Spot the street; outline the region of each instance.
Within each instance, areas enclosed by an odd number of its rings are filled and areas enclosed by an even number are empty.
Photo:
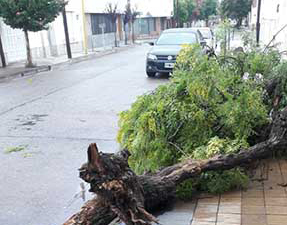
[[[0,163],[1,167],[0,186],[1,199],[0,204],[0,225],[57,225],[61,224],[84,204],[83,198],[87,197],[87,187],[81,192],[81,181],[78,177],[78,169],[86,160],[86,149],[90,143],[96,142],[102,152],[114,152],[120,149],[116,141],[118,113],[129,108],[137,96],[152,90],[161,84],[168,82],[166,76],[148,80],[145,74],[145,55],[149,47],[143,44],[118,53],[70,65],[64,65],[49,72],[7,81],[0,83],[0,116],[1,120],[0,135]]]

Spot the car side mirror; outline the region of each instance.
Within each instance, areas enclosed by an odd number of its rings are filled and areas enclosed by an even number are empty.
[[[148,44],[152,46],[154,46],[154,42],[149,42]]]

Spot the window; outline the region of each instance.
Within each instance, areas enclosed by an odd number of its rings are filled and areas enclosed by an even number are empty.
[[[181,32],[175,32],[171,33],[163,33],[159,38],[156,43],[158,45],[176,45],[189,44],[193,44],[198,43],[197,39],[196,34],[191,32],[187,33]]]
[[[104,14],[91,14],[91,19],[92,33],[93,35],[102,34],[102,27],[104,27],[104,33],[110,33],[115,32],[115,26],[112,22],[109,16],[110,15]]]
[[[149,30],[150,32],[155,31],[156,31],[156,19],[154,18],[147,18],[148,20],[149,26]]]

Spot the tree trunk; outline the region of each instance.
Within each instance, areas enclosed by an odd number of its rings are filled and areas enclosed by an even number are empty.
[[[107,204],[103,203],[100,198],[94,198],[94,199],[87,201],[79,213],[77,213],[74,215],[66,222],[62,225],[106,225],[110,223],[116,218],[116,214],[114,212],[110,210],[110,208]]]
[[[129,44],[128,43],[128,23],[127,23],[125,24],[124,24],[125,38],[125,45]]]
[[[206,26],[207,27],[209,27],[209,20],[207,19],[205,20]]]
[[[26,50],[27,58],[26,67],[34,67],[33,63],[32,62],[32,58],[30,45],[28,31],[26,30],[24,30],[26,45]]]
[[[2,65],[3,68],[6,67],[6,63],[4,51],[2,43],[1,35],[0,37],[0,53]]]
[[[239,28],[240,28],[240,27],[242,24],[242,18],[239,18],[237,21],[236,27]]]
[[[133,21],[131,25],[132,31],[132,42],[135,43],[135,39],[134,28],[134,23]]]
[[[268,139],[247,149],[243,149],[236,154],[220,155],[208,160],[190,160],[165,168],[154,174],[138,176],[134,174],[128,165],[129,151],[122,151],[117,154],[108,154],[99,152],[97,148],[96,144],[91,144],[88,149],[88,163],[84,164],[80,169],[80,177],[84,180],[89,183],[91,187],[90,191],[97,194],[98,199],[94,199],[85,204],[81,211],[69,219],[64,225],[107,225],[117,216],[128,225],[137,225],[150,224],[156,220],[149,212],[166,204],[175,197],[175,192],[176,186],[187,179],[197,177],[202,173],[209,171],[225,170],[230,169],[243,164],[250,163],[255,160],[264,158],[278,150],[286,149],[287,145],[287,106],[283,111],[276,113]]]
[[[115,47],[118,47],[117,40],[117,25],[115,21],[114,24],[114,29],[115,27],[114,38],[115,40],[114,41]]]

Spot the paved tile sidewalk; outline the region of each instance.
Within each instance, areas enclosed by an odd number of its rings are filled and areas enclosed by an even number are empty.
[[[256,170],[247,190],[236,191],[220,195],[200,197],[192,202],[186,203],[177,203],[173,210],[158,217],[159,220],[162,225],[287,225],[287,160],[283,159],[270,159],[268,160],[263,160]]]

